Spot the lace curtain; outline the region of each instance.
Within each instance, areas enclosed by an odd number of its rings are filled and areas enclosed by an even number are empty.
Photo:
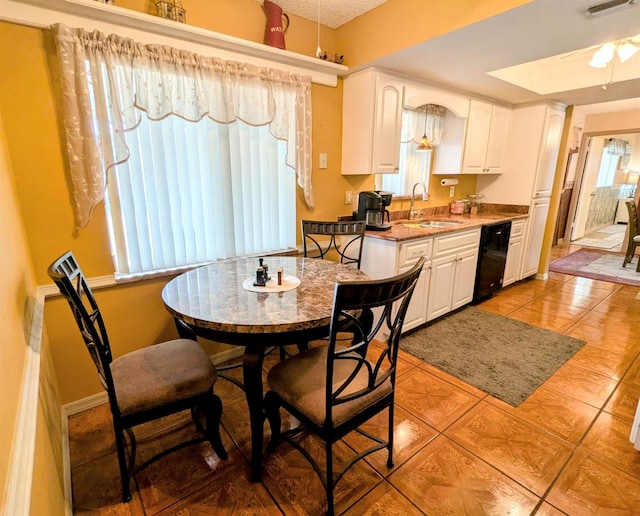
[[[104,197],[108,169],[127,160],[130,154],[123,135],[138,125],[143,112],[152,120],[159,120],[173,114],[194,122],[207,116],[219,123],[230,123],[238,119],[255,126],[268,125],[274,137],[287,142],[286,163],[296,171],[298,184],[303,190],[307,206],[314,207],[311,179],[311,77],[195,54],[167,46],[139,44],[128,38],[71,28],[58,24],[53,27],[62,74],[64,121],[78,227],[84,227],[89,223],[92,211]]]
[[[433,146],[440,145],[444,126],[444,118],[446,111],[445,107],[434,104],[430,104],[414,110],[410,109],[403,109],[402,129],[401,142],[405,143],[411,141],[419,143],[425,133]]]

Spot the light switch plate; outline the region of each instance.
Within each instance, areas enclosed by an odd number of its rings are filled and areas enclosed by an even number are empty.
[[[352,204],[352,191],[345,191],[345,204],[348,205]]]
[[[319,168],[322,169],[327,169],[327,154],[325,153],[320,153],[319,156]]]

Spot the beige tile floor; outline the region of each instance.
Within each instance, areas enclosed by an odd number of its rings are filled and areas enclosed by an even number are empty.
[[[336,513],[360,516],[364,514],[538,514],[543,515],[640,514],[640,454],[627,439],[640,393],[640,340],[636,333],[640,323],[640,288],[552,273],[547,280],[528,280],[511,286],[480,305],[484,309],[588,341],[586,345],[516,409],[403,352],[397,385],[395,429],[395,468],[386,469],[384,452],[378,452],[352,469],[338,484]],[[207,444],[193,446],[163,458],[136,476],[131,503],[122,505],[109,411],[104,405],[70,418],[70,443],[75,514],[323,514],[325,509],[322,485],[299,453],[284,445],[264,460],[263,482],[248,482],[249,433],[247,411],[241,390],[221,379],[216,388],[224,403],[223,439],[230,456],[225,462],[218,459]],[[145,430],[139,453],[144,455],[195,432],[186,417],[177,416]],[[339,461],[358,448],[358,436],[350,435],[336,447]],[[554,259],[576,249],[572,246],[554,247]],[[383,431],[384,416],[366,424],[370,429]],[[307,436],[308,448],[320,455],[319,441]]]

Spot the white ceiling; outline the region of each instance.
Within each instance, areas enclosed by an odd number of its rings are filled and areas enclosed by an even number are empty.
[[[623,64],[614,60],[614,69],[597,70],[586,65],[593,52],[585,50],[613,40],[640,36],[640,0],[632,0],[628,5],[591,18],[585,14],[586,9],[605,0],[535,0],[527,4],[480,22],[362,65],[361,67],[374,65],[482,96],[515,104],[547,99],[578,106],[630,99],[634,100],[614,103],[617,109],[640,108],[640,52]],[[380,0],[320,0],[322,25],[337,26],[385,2]],[[318,0],[275,0],[285,11],[313,20],[317,19]],[[547,93],[537,93],[502,79],[513,80]],[[496,71],[531,62],[535,62],[522,70]],[[501,75],[503,79],[492,76],[491,72]],[[590,85],[584,86],[584,80],[591,80]],[[601,87],[611,79],[605,90]]]

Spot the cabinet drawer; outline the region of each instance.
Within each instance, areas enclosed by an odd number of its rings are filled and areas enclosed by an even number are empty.
[[[402,267],[406,265],[414,263],[421,257],[430,258],[432,253],[433,243],[432,237],[427,239],[421,239],[400,244],[398,266]]]
[[[512,221],[512,223],[510,235],[510,239],[515,239],[521,237],[523,233],[524,227],[524,221],[522,220]]]
[[[436,257],[463,249],[467,247],[478,247],[480,238],[480,228],[472,231],[458,232],[436,237],[434,240],[433,256]]]

